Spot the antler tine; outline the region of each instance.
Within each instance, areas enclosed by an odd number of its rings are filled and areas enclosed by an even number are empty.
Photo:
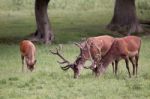
[[[94,68],[94,66],[95,64],[91,54],[90,47],[90,46],[86,40],[85,42],[85,43],[87,47],[89,56],[89,60],[93,63],[91,65],[87,67],[85,66],[82,68],[89,69],[93,70]]]
[[[80,43],[75,42],[74,44],[78,47],[82,49],[82,47]]]
[[[65,71],[69,69],[69,68],[73,68],[74,66],[74,64],[70,64],[68,65],[67,65],[63,67],[61,65],[61,68]]]
[[[59,51],[63,48],[62,47],[60,44],[58,49],[57,47],[55,52],[51,50],[50,51],[51,53],[60,57],[63,61],[64,62],[56,61],[60,64],[64,64],[67,63],[67,65],[65,66],[61,66],[61,69],[65,71],[69,69],[70,68],[72,68],[73,64],[69,64],[71,63],[63,57],[60,53]]]
[[[56,52],[52,52],[54,51],[50,50],[51,53],[59,56],[63,61],[64,62],[60,62],[58,61],[59,64],[64,64],[65,63],[70,64],[70,62],[63,57],[59,52],[59,50],[61,50],[61,48],[60,46],[58,50],[58,48],[56,48]]]
[[[69,69],[70,68],[68,65],[66,66],[60,68],[65,71]]]
[[[56,52],[54,52],[51,50],[49,51],[53,54],[56,54]]]
[[[90,48],[90,46],[87,41],[85,42],[87,47],[88,48],[89,58],[92,63],[93,65],[94,63],[91,53]],[[91,64],[90,68],[92,66]]]
[[[56,61],[60,64],[65,64],[66,62],[67,61],[59,62],[61,61]]]

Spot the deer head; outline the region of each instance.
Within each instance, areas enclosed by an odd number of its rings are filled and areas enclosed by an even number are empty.
[[[60,65],[65,64],[67,64],[65,66],[61,66],[61,69],[65,71],[71,68],[74,72],[74,78],[77,78],[79,75],[79,71],[77,67],[76,68],[76,64],[77,66],[76,61],[74,63],[70,63],[68,60],[63,57],[64,56],[60,54],[61,46],[60,48],[60,45],[58,49],[57,47],[55,52],[51,50],[50,51],[51,53],[60,57],[63,61],[62,62],[58,61],[57,61]],[[77,61],[79,58],[78,56]]]
[[[33,71],[35,67],[33,66],[36,64],[36,60],[33,61],[35,62],[31,62],[28,60],[27,62],[26,60],[27,66],[27,68],[31,71]]]
[[[80,48],[80,53],[74,63],[71,63],[63,57],[64,56],[60,54],[61,47],[59,45],[59,48],[56,48],[56,52],[52,52],[54,51],[50,50],[51,53],[60,57],[63,61],[64,62],[59,62],[58,60],[58,63],[62,65],[62,64],[66,64],[66,66],[61,66],[61,69],[66,71],[67,70],[70,68],[74,71],[74,78],[78,78],[82,69],[82,68],[89,69],[93,70],[93,72],[96,67],[96,64],[98,63],[96,63],[100,58],[101,60],[100,55],[101,57],[100,53],[101,49],[100,51],[99,48],[93,43],[89,43],[86,41],[84,42],[80,43],[82,44],[76,43],[75,44],[76,46]],[[90,66],[86,67],[84,67],[84,65],[87,60],[90,60],[92,64]],[[96,52],[93,52],[94,47],[96,50]]]
[[[57,61],[60,65],[65,64],[67,64],[65,66],[61,66],[61,69],[65,71],[69,69],[70,67],[74,72],[74,78],[78,78],[83,67],[87,69],[87,67],[85,67],[84,66],[86,60],[87,60],[92,57],[90,56],[89,52],[88,45],[84,42],[80,44],[79,43],[75,43],[75,45],[77,45],[80,49],[80,53],[76,60],[74,61],[76,62],[71,63],[66,59],[63,57],[64,56],[60,54],[61,47],[60,45],[58,49],[57,47],[55,52],[51,50],[50,51],[51,53],[60,57],[63,61],[62,62],[58,61]],[[88,68],[89,70],[90,67],[92,66],[89,67]]]

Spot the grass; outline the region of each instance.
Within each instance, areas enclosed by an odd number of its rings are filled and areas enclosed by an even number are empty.
[[[8,0],[8,4],[12,10],[7,10],[6,2],[5,0],[1,0],[0,13],[0,99],[52,99],[91,99],[146,99],[150,98],[150,75],[149,71],[150,69],[149,65],[150,53],[150,36],[146,35],[142,35],[142,46],[140,55],[138,77],[128,78],[128,74],[125,65],[124,61],[119,62],[119,69],[117,77],[113,75],[111,65],[108,68],[105,74],[98,78],[97,78],[88,70],[83,70],[79,79],[73,79],[73,71],[69,70],[66,72],[62,71],[57,63],[58,57],[49,54],[49,49],[53,49],[58,46],[59,43],[63,44],[63,50],[64,56],[72,62],[74,62],[75,58],[79,53],[79,49],[72,42],[79,42],[87,37],[101,35],[106,34],[111,35],[115,37],[119,37],[123,35],[118,34],[114,34],[104,28],[110,20],[113,14],[113,3],[112,5],[113,0],[107,4],[107,2],[103,0],[97,0],[97,2],[103,2],[103,4],[101,3],[91,9],[87,9],[89,6],[92,7],[92,5],[88,5],[88,2],[83,8],[78,5],[80,0],[75,1],[69,0],[63,3],[63,5],[59,7],[58,5],[62,3],[63,0],[56,0],[51,2],[52,7],[49,8],[49,13],[54,33],[55,33],[55,40],[53,44],[48,46],[40,44],[36,44],[37,50],[37,63],[36,68],[34,72],[29,72],[21,73],[21,62],[19,50],[19,42],[26,36],[35,31],[34,11],[29,11],[31,5],[26,5],[25,3],[33,4],[33,1],[28,0],[24,1],[23,6],[28,9],[24,10],[19,6],[15,7],[11,5],[11,0]],[[143,8],[143,3],[138,2],[145,2],[144,0],[136,1],[136,3],[141,6],[138,9],[138,17],[145,19],[149,19],[149,12],[148,7]],[[96,4],[93,0],[89,0],[93,5]],[[139,12],[142,10],[144,12],[143,15]],[[68,10],[73,6],[72,11]],[[110,6],[109,10],[106,8]],[[150,3],[146,1],[148,5]],[[101,8],[100,5],[104,5]],[[13,3],[17,3],[17,0],[16,1]],[[67,4],[72,4],[70,6]],[[65,8],[62,10],[63,6]],[[77,10],[81,9],[81,11]]]

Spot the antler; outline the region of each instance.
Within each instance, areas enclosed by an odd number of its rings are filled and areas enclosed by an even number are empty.
[[[89,66],[87,67],[84,66],[85,69],[89,69],[93,70],[93,68],[95,64],[91,54],[90,47],[90,46],[86,40],[85,44],[86,44],[89,56],[89,60],[93,63]]]
[[[97,65],[98,60],[101,60],[99,59],[100,57],[101,50],[98,48],[98,46],[92,42],[91,44],[93,44],[93,45],[98,51],[98,52],[95,56],[96,59],[93,60],[90,49],[90,45],[86,42],[86,45],[88,49],[89,57],[89,58],[92,63],[90,66],[86,67],[83,68],[88,69],[94,70],[92,69],[96,68],[96,63]]]
[[[56,61],[60,64],[67,64],[67,65],[63,67],[62,66],[60,67],[64,70],[68,70],[71,66],[71,69],[74,65],[75,64],[70,64],[70,62],[63,57],[59,52],[61,48],[60,44],[59,46],[59,50],[58,48],[56,48],[56,52],[55,52],[51,50],[50,51],[51,53],[60,57],[63,61],[64,62]]]
[[[75,42],[74,44],[81,49],[83,49],[82,45],[79,43]]]

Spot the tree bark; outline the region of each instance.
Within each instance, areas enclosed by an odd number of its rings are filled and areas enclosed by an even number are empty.
[[[108,25],[107,28],[112,31],[123,32],[128,34],[128,35],[134,32],[142,32],[143,30],[140,24],[139,25],[139,21],[138,21],[136,13],[135,0],[116,0],[115,4],[114,13],[113,17],[111,21]]]
[[[48,4],[50,0],[36,0],[35,3],[35,13],[36,23],[37,29],[35,33],[33,33],[31,40],[36,41],[41,41],[47,44],[52,42],[54,38],[54,37],[51,27],[47,12],[48,6]]]

